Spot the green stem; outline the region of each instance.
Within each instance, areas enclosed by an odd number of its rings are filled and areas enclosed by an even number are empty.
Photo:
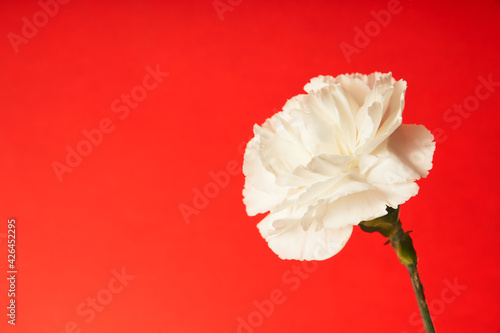
[[[399,218],[399,206],[397,209],[389,208],[387,210],[388,214],[379,218],[369,221],[362,221],[359,225],[363,231],[371,233],[378,232],[390,240],[386,243],[390,243],[397,255],[400,262],[407,268],[410,275],[412,284],[417,300],[421,316],[426,333],[435,333],[432,321],[424,294],[424,289],[419,276],[417,266],[417,255],[413,245],[413,242],[408,232],[403,231],[401,222]]]
[[[413,287],[417,300],[420,312],[421,317],[423,321],[424,326],[427,333],[433,333],[435,332],[432,321],[426,301],[423,290],[424,289],[422,284],[418,272],[417,265],[418,264],[414,263],[409,265],[405,265],[407,268],[410,275]]]
[[[417,266],[417,255],[413,245],[413,242],[408,232],[404,232],[402,228],[402,224],[399,217],[393,224],[392,230],[389,233],[388,238],[400,261],[408,270],[410,275],[413,288],[416,296],[419,309],[426,333],[435,333],[432,321],[424,294],[424,289],[419,276]]]

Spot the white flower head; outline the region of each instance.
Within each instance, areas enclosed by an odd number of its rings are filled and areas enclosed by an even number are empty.
[[[270,212],[258,225],[258,229],[273,251],[282,259],[323,260],[331,257],[341,250],[351,235],[354,225],[386,215],[386,205],[395,208],[417,194],[419,188],[415,181],[421,177],[426,177],[432,166],[432,159],[435,147],[432,134],[422,125],[401,125],[406,81],[395,81],[391,74],[373,73],[369,75],[356,74],[333,76],[320,76],[312,79],[304,88],[307,93],[296,96],[287,101],[282,111],[275,114],[261,126],[255,125],[254,136],[247,145],[244,157],[243,171],[245,175],[244,202],[249,215]]]

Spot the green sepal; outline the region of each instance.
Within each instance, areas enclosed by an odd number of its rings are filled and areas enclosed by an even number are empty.
[[[359,225],[362,230],[369,233],[378,232],[389,240],[383,245],[391,244],[397,255],[400,262],[404,265],[416,264],[417,260],[417,256],[413,246],[412,240],[408,232],[403,231],[401,222],[399,219],[399,205],[396,209],[389,207],[386,208],[387,214],[381,217],[368,221],[362,221]]]
[[[397,241],[393,241],[392,244],[393,247],[396,252],[399,259],[402,264],[405,265],[415,264],[417,261],[417,255],[413,245],[413,242],[409,234],[411,231],[405,233],[400,237],[399,237]]]
[[[364,231],[370,233],[377,232],[381,233],[384,237],[390,237],[394,234],[397,224],[399,220],[399,205],[397,209],[389,207],[386,208],[387,214],[381,217],[368,221],[364,221],[359,224],[360,228]]]

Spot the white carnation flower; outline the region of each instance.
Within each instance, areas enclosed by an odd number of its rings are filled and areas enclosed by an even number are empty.
[[[248,143],[244,157],[243,171],[246,177],[243,193],[248,215],[270,212],[258,225],[258,229],[273,251],[282,259],[323,260],[331,257],[341,250],[351,235],[354,225],[386,215],[386,205],[395,208],[417,194],[419,188],[415,181],[421,177],[426,177],[432,166],[432,159],[435,147],[432,134],[422,125],[401,125],[406,81],[394,81],[391,74],[373,73],[369,75],[353,74],[334,77],[320,76],[312,79],[304,88],[307,93],[296,96],[287,101],[282,111],[274,115],[261,126],[255,125],[253,138]]]

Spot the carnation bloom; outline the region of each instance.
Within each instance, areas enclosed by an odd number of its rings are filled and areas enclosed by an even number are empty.
[[[356,74],[333,76],[320,76],[312,79],[304,88],[307,93],[296,96],[287,101],[282,111],[275,114],[261,126],[255,125],[254,136],[248,143],[244,157],[243,171],[245,175],[244,202],[249,215],[269,212],[258,225],[259,232],[267,241],[270,248],[282,259],[323,260],[331,257],[341,250],[351,235],[354,225],[386,215],[386,206],[395,208],[417,194],[419,188],[415,181],[421,177],[426,177],[432,166],[432,159],[435,147],[432,134],[422,125],[402,125],[402,115],[406,85],[404,80],[395,81],[391,74],[373,73],[369,75]]]

